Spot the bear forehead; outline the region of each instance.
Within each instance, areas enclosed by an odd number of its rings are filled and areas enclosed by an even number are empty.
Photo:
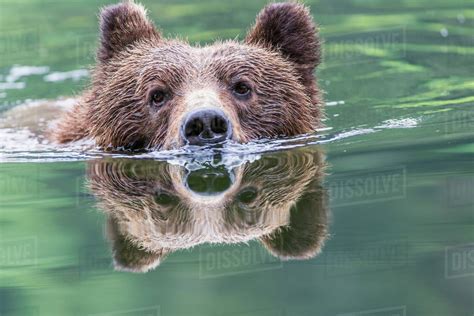
[[[144,47],[138,44],[133,50],[129,50],[127,58],[121,59],[126,66],[131,58],[138,66],[136,69],[141,76],[145,76],[150,75],[154,72],[164,72],[179,76],[190,75],[201,75],[210,74],[222,78],[246,75],[255,76],[264,76],[266,73],[274,76],[288,76],[294,74],[294,68],[293,64],[285,59],[278,53],[265,48],[253,45],[249,45],[231,41],[225,42],[219,42],[204,46],[193,46],[185,42],[173,40],[153,44],[147,43]]]

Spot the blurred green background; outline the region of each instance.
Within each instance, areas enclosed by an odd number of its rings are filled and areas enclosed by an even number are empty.
[[[155,271],[142,275],[113,272],[109,247],[103,235],[104,217],[95,207],[95,200],[84,187],[86,162],[0,163],[0,315],[366,315],[474,315],[474,279],[474,143],[474,1],[413,0],[385,1],[369,0],[303,1],[310,6],[324,41],[324,62],[316,73],[328,103],[326,124],[332,129],[326,132],[333,140],[323,145],[329,165],[326,187],[330,190],[332,215],[331,235],[321,256],[307,261],[272,264],[257,261],[248,266],[236,266],[236,272],[209,278],[201,276],[200,269],[206,264],[203,250],[224,253],[233,249],[260,249],[258,244],[235,246],[204,246],[173,254]],[[84,71],[93,63],[97,34],[97,13],[106,1],[70,1],[0,0],[0,113],[28,100],[55,99],[78,94],[89,80]],[[208,43],[217,39],[242,38],[266,1],[163,1],[143,1],[152,18],[165,34],[187,38],[192,42]],[[376,184],[377,192],[354,187],[356,182],[375,183],[381,173],[403,179],[390,189]],[[360,196],[353,193],[355,189],[362,189]]]

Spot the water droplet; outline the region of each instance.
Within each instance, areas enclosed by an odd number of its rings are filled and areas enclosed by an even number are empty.
[[[450,34],[449,33],[447,29],[446,28],[442,28],[440,31],[441,36],[446,37]]]

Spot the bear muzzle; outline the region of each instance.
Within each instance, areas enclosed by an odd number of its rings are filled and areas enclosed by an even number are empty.
[[[199,146],[219,143],[232,138],[232,125],[229,119],[222,110],[215,108],[204,108],[193,111],[184,117],[181,128],[181,137],[186,144]]]

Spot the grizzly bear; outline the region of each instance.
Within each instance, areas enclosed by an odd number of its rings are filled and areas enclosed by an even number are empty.
[[[78,102],[60,121],[53,132],[54,138],[61,144],[85,138],[93,139],[98,146],[104,149],[162,149],[175,148],[184,145],[207,145],[229,140],[242,143],[261,138],[295,135],[314,132],[319,125],[322,113],[322,98],[313,72],[320,61],[320,44],[317,28],[307,8],[299,3],[274,3],[267,6],[260,12],[255,23],[242,42],[234,40],[221,41],[205,46],[192,46],[184,40],[164,38],[147,17],[145,9],[131,0],[119,4],[105,7],[100,13],[100,38],[96,65],[93,71],[90,88],[83,93]]]
[[[305,148],[271,154],[253,162],[248,162],[233,168],[208,167],[191,171],[180,166],[154,160],[104,159],[88,162],[88,181],[90,190],[97,200],[99,207],[107,216],[107,234],[113,248],[114,264],[117,270],[145,272],[159,265],[168,254],[182,249],[186,249],[205,243],[223,243],[227,244],[246,243],[251,240],[259,240],[272,255],[284,260],[312,258],[320,252],[328,233],[328,209],[326,192],[322,185],[325,166],[323,155],[319,148]]]

